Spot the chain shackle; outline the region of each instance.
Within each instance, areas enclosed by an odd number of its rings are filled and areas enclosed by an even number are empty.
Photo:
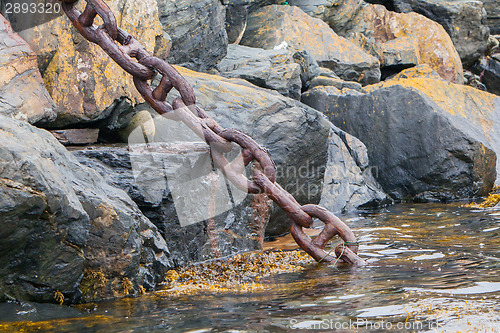
[[[323,222],[325,226],[318,236],[313,241],[309,236],[305,234],[301,226],[297,223],[293,223],[291,231],[293,237],[297,244],[309,254],[317,261],[334,262],[347,262],[353,264],[362,265],[364,262],[357,254],[359,246],[353,233],[348,226],[332,213],[319,205],[308,204],[301,207],[302,210],[310,216],[318,219]],[[344,242],[335,248],[336,257],[334,257],[324,251],[326,244],[337,234]]]

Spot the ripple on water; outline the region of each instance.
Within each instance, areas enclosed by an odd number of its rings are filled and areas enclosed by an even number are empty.
[[[443,289],[436,289],[414,288],[405,288],[405,290],[418,292],[431,293],[447,294],[458,295],[467,295],[478,294],[491,293],[500,291],[500,282],[478,282],[473,286],[461,288]]]

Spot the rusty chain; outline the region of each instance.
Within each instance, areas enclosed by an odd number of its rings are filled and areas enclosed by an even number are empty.
[[[318,262],[346,262],[352,264],[361,264],[365,262],[357,255],[358,244],[354,235],[347,225],[325,208],[311,204],[301,206],[293,196],[276,183],[276,167],[268,152],[249,136],[235,129],[226,129],[221,126],[201,108],[197,106],[194,90],[184,77],[171,65],[164,60],[153,56],[131,35],[117,26],[116,18],[104,0],[87,0],[83,14],[75,8],[79,0],[60,0],[64,11],[74,26],[85,39],[98,45],[120,66],[133,77],[134,84],[140,93],[156,112],[170,119],[183,122],[210,146],[211,155],[215,166],[238,188],[252,194],[265,193],[285,212],[292,221],[291,232],[297,244]],[[303,228],[311,228],[314,217],[320,220],[326,225],[319,235],[313,240],[303,232]],[[232,150],[232,142],[242,147],[241,156],[244,163],[229,162],[223,154]],[[328,242],[337,234],[344,242],[335,248],[335,257],[323,250]],[[180,95],[171,105],[165,100],[172,89],[176,89]],[[255,160],[252,181],[245,176],[245,168]],[[154,79],[159,72],[161,79],[157,87],[154,88],[147,82]],[[98,15],[104,24],[97,26],[93,22]]]

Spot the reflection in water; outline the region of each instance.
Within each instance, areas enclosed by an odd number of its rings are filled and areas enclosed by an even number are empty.
[[[154,293],[139,297],[78,306],[70,309],[55,306],[4,304],[0,306],[0,329],[15,329],[5,321],[36,320],[30,323],[18,323],[17,328],[37,326],[48,331],[66,330],[120,332],[118,331],[217,332],[240,330],[263,332],[289,332],[291,327],[307,329],[339,329],[344,332],[367,331],[416,331],[447,332],[466,331],[497,332],[500,325],[500,215],[498,211],[462,209],[458,204],[420,204],[416,205],[399,205],[377,212],[358,214],[344,219],[360,239],[360,255],[369,261],[369,266],[358,268],[345,266],[309,265],[304,271],[279,275],[260,280],[267,289],[245,294],[205,294],[173,297],[164,297]],[[281,240],[268,246],[289,247],[289,242]]]

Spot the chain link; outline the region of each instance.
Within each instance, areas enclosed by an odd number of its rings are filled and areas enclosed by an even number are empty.
[[[287,215],[292,220],[291,233],[298,245],[318,262],[346,262],[352,264],[363,264],[363,260],[357,255],[358,247],[355,236],[346,224],[326,209],[317,205],[300,205],[293,196],[276,183],[276,166],[268,152],[249,136],[237,129],[226,129],[221,126],[201,108],[197,106],[194,90],[184,77],[171,65],[162,59],[152,56],[135,38],[117,26],[116,18],[104,0],[87,0],[83,14],[75,8],[79,0],[61,0],[63,9],[75,28],[88,40],[98,45],[120,66],[131,75],[138,91],[154,110],[172,120],[181,121],[209,145],[214,164],[238,188],[249,193],[266,193]],[[326,225],[319,235],[313,240],[303,232],[303,228],[311,228],[314,217],[320,220]],[[336,257],[332,256],[323,249],[336,234],[345,242],[335,248]],[[238,158],[229,163],[224,154],[232,149],[233,142],[241,147],[242,151]],[[170,104],[165,100],[172,89],[176,89],[181,95]],[[253,180],[248,179],[245,175],[245,168],[253,161]],[[153,88],[148,81],[153,80],[159,73],[162,77],[157,87]],[[104,24],[97,26],[93,22],[98,15]]]

